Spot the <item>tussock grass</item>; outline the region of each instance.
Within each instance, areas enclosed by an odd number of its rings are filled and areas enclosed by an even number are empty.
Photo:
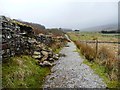
[[[94,48],[92,48],[85,43],[83,43],[79,41],[75,41],[76,46],[81,50],[81,52],[86,58],[87,59],[90,61],[93,61],[95,58],[95,54],[96,56]]]
[[[118,70],[119,69],[118,64],[119,61],[117,57],[115,57],[113,52],[112,52],[107,48],[103,46],[103,48],[102,46],[100,50],[99,51],[98,57],[99,61],[99,64],[104,66],[109,70],[108,73],[110,79],[113,80],[118,80],[118,76],[119,78],[118,73],[119,73]]]
[[[106,83],[107,83],[108,87],[112,88],[119,87],[120,83],[118,79],[120,78],[118,78],[119,76],[119,72],[118,68],[119,70],[118,64],[119,60],[114,56],[113,52],[112,52],[107,48],[103,46],[104,47],[101,47],[97,55],[95,51],[96,51],[94,47],[93,48],[88,45],[88,44],[80,42],[81,41],[75,41],[76,46],[80,49],[80,52],[88,61],[83,62],[85,63],[91,67],[91,68],[95,70],[95,72],[103,78]]]

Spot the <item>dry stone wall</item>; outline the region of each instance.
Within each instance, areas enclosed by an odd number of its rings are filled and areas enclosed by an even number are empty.
[[[0,17],[0,22],[1,26],[0,31],[2,31],[2,51],[1,49],[2,56],[2,60],[3,60],[10,57],[17,55],[20,55],[25,54],[30,55],[37,60],[38,60],[39,65],[42,66],[52,66],[52,63],[53,61],[58,59],[59,57],[59,55],[58,54],[54,54],[52,50],[47,47],[48,45],[49,47],[52,43],[57,42],[61,42],[65,39],[62,37],[58,37],[54,38],[50,35],[47,35],[41,34],[37,36],[34,33],[32,29],[34,29],[30,26],[29,26],[16,22],[15,22],[8,18],[3,16]]]
[[[12,21],[12,20],[3,16],[0,17],[0,22],[2,26],[0,29],[1,29],[2,33],[2,58],[4,59],[15,55],[19,55],[25,53],[27,52],[25,51],[29,51],[30,53],[31,49],[31,44],[28,42],[29,36],[26,35],[33,34],[32,29],[31,27],[25,26],[23,27],[27,27],[25,29],[21,28],[24,26],[15,23],[13,22]]]

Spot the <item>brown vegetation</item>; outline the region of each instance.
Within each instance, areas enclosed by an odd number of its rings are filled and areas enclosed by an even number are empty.
[[[87,59],[91,61],[93,61],[95,58],[95,50],[89,46],[85,43],[83,43],[79,41],[75,41],[75,43],[77,46],[81,51],[81,52],[86,58]]]
[[[105,66],[106,70],[106,72],[108,75],[111,81],[112,80],[118,80],[118,76],[119,78],[118,73],[119,75],[118,66],[118,59],[114,54],[114,52],[111,52],[110,49],[106,48],[105,46],[101,46],[100,49],[99,48],[97,55],[95,51],[96,51],[96,50],[94,46],[92,48],[91,45],[78,41],[75,41],[75,43],[77,46],[81,51],[82,55],[84,55],[87,60],[96,62],[97,63],[100,65]]]

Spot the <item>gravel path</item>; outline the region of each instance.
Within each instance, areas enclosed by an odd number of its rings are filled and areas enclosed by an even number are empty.
[[[51,69],[52,73],[48,76],[46,77],[45,84],[42,86],[45,88],[105,88],[106,86],[106,85],[98,75],[96,75],[90,67],[84,64],[83,63],[83,59],[80,57],[78,52],[75,52],[76,48],[75,44],[72,42],[70,42],[68,43],[69,47],[64,47],[61,51],[60,53],[67,55],[65,57],[61,57],[58,61],[55,62],[56,65]]]

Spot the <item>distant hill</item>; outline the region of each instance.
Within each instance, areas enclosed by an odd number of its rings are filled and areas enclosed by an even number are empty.
[[[110,25],[105,25],[93,27],[84,29],[79,30],[82,31],[89,31],[93,32],[106,31],[117,31],[118,29],[118,25],[116,24],[108,24]]]
[[[48,32],[53,34],[55,36],[64,36],[65,32],[61,29],[57,28],[50,28],[52,29],[47,29]]]
[[[40,24],[28,22],[23,21],[15,19],[12,20],[14,20],[21,23],[28,25],[33,27],[33,32],[34,30],[35,34],[43,33],[43,34],[47,33],[47,30],[44,28],[46,27]]]
[[[64,28],[58,28],[64,32],[72,32],[72,29]]]
[[[46,29],[45,26],[44,26],[40,24],[28,22],[23,21],[15,19],[14,20],[16,21],[30,26],[33,27],[33,30],[36,35],[40,34],[38,33],[46,34],[50,34],[51,33],[55,36],[63,36],[64,34],[64,32],[60,29],[56,28]]]

